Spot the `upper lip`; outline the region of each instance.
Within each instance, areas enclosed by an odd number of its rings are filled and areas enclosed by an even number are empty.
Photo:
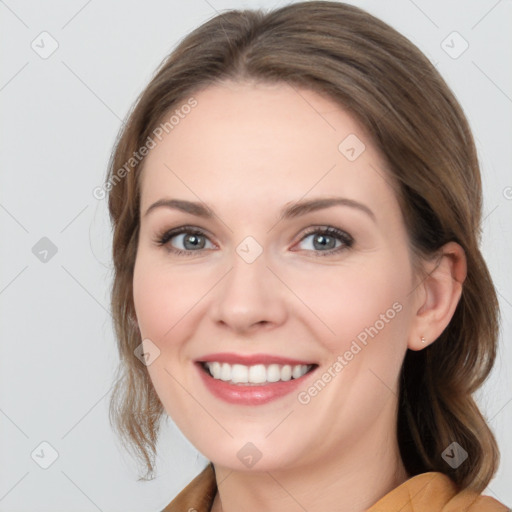
[[[213,353],[201,357],[196,360],[199,362],[224,362],[230,364],[239,364],[249,366],[259,364],[270,365],[268,364],[295,365],[305,365],[316,364],[309,361],[299,360],[294,358],[290,358],[267,354],[250,354],[222,353]]]

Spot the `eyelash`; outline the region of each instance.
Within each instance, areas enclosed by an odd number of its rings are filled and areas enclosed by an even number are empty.
[[[325,226],[323,227],[316,227],[310,228],[305,232],[303,237],[298,241],[301,242],[312,234],[316,234],[327,235],[335,238],[341,241],[342,245],[336,248],[325,251],[311,251],[317,256],[329,256],[347,249],[353,246],[354,240],[350,234],[331,226]],[[201,230],[191,226],[184,226],[166,231],[157,235],[155,242],[158,246],[164,246],[173,238],[181,234],[197,235],[206,237],[206,234]],[[189,255],[200,251],[178,249],[171,247],[168,251],[178,255]]]

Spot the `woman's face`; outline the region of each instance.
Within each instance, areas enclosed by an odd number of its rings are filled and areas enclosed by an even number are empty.
[[[150,152],[145,162],[141,193],[141,222],[133,284],[136,314],[149,364],[147,369],[160,400],[177,426],[205,457],[227,468],[266,470],[312,465],[364,448],[372,455],[394,436],[399,373],[409,339],[415,310],[414,277],[404,222],[382,158],[357,121],[327,97],[285,85],[253,85],[230,83],[208,87],[194,96],[197,105],[187,111]],[[328,199],[342,199],[328,206],[309,202]],[[216,379],[199,363],[208,359]],[[179,203],[151,207],[158,201],[172,201]],[[157,243],[170,229],[175,232]]]

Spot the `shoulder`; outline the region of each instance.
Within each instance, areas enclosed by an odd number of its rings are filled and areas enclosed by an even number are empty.
[[[217,490],[215,475],[213,466],[210,462],[204,470],[193,479],[161,512],[210,512],[211,507]]]
[[[509,508],[492,497],[481,495],[469,489],[458,492],[455,484],[448,476],[439,472],[427,472],[411,478],[387,494],[371,507],[367,512],[420,512],[512,512]],[[210,512],[217,489],[213,464],[209,463],[206,468],[189,483],[161,512]]]
[[[445,474],[438,472],[428,472],[414,476],[393,490],[378,501],[368,512],[394,512],[398,509],[404,512],[510,512],[510,509],[495,499],[488,496],[484,496],[468,489],[463,490],[459,492],[454,482]]]
[[[475,512],[510,512],[511,509],[490,496],[480,495],[479,494],[469,490],[463,490],[450,499],[442,510],[442,512],[456,512],[460,511]]]

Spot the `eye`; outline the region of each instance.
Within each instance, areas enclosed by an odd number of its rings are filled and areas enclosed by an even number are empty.
[[[354,242],[352,236],[345,232],[336,228],[329,226],[320,228],[318,227],[311,228],[301,240],[300,243],[304,243],[306,240],[311,239],[306,245],[306,250],[312,250],[316,256],[324,256],[331,255],[350,248]]]
[[[184,226],[166,231],[160,234],[156,237],[155,242],[158,246],[167,246],[169,251],[177,255],[189,255],[195,252],[201,252],[201,250],[215,248],[205,233],[201,230],[197,228],[189,226]],[[311,251],[317,256],[325,256],[340,252],[349,248],[353,245],[354,241],[351,235],[337,228],[331,226],[313,227],[309,229],[300,241],[299,244],[311,239],[303,250]],[[206,247],[209,242],[210,247]]]
[[[182,254],[190,254],[194,252],[200,252],[200,250],[207,248],[205,243],[210,242],[211,248],[215,247],[209,240],[203,231],[196,228],[185,226],[170,230],[158,235],[155,241],[157,245],[162,246],[169,244],[169,251],[179,255]],[[173,239],[176,241],[173,243]],[[181,245],[183,249],[179,247]]]

